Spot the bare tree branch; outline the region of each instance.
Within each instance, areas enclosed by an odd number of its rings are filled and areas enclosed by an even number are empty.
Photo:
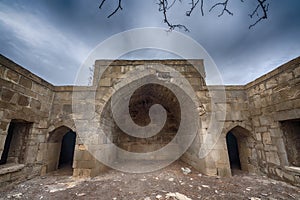
[[[168,19],[167,14],[168,6],[167,8],[168,2],[168,0],[159,0],[159,4],[158,2],[159,7],[159,11],[163,12],[164,20],[164,24],[165,22],[168,26],[170,31],[174,30],[175,28],[184,29],[184,31],[189,32],[189,29],[185,26],[181,24],[174,24],[170,23]]]
[[[169,7],[168,6],[167,10],[171,8],[176,2],[178,0],[173,0],[173,1]]]
[[[163,22],[166,23],[170,30],[173,30],[177,28],[182,29],[185,31],[189,32],[189,30],[185,25],[179,24],[173,24],[169,21],[167,13],[171,7],[172,8],[178,1],[182,4],[182,0],[172,0],[172,1],[169,6],[169,0],[157,0],[157,3],[159,7],[158,11],[163,13]],[[254,23],[249,26],[249,30],[264,19],[267,19],[268,15],[269,2],[268,4],[267,1],[269,0],[252,0],[257,2],[257,5],[251,14],[249,14],[250,18],[254,18],[257,17],[257,19]],[[209,12],[220,6],[224,8],[222,9],[221,13],[217,16],[220,17],[225,13],[230,14],[228,15],[233,15],[233,11],[232,13],[228,8],[228,6],[229,0],[224,0],[222,3],[221,0],[220,1],[214,4],[209,10]],[[204,0],[190,0],[190,9],[186,12],[186,16],[190,17],[192,13],[196,7],[200,4],[200,7],[202,16],[204,16],[204,11],[203,6],[204,4]],[[122,0],[118,0],[118,5],[115,9],[108,17],[109,18],[119,11],[120,10],[122,10]],[[107,0],[101,0],[101,2],[98,9],[102,9],[103,6],[106,1]],[[244,0],[239,0],[243,3],[244,3]]]
[[[99,5],[99,9],[102,9],[102,7],[104,3],[106,0],[102,0],[101,4]]]
[[[191,6],[190,10],[186,11],[186,16],[190,16],[195,8],[199,2],[200,0],[197,0],[196,2],[193,0],[191,0]],[[201,11],[202,16],[204,16],[203,5],[203,0],[201,0]]]
[[[112,16],[117,12],[119,11],[117,10],[122,10],[123,9],[121,5],[122,1],[123,0],[119,0],[117,8],[106,18],[110,18]],[[101,5],[100,3],[99,9],[102,9],[103,4],[107,1],[106,0],[102,0]]]
[[[204,15],[203,7],[204,3],[203,0],[201,0],[201,11],[203,17]]]
[[[254,11],[250,14],[249,13],[250,18],[253,18],[255,14],[258,18],[254,23],[249,26],[249,30],[250,29],[253,27],[262,20],[265,19],[267,19],[267,14],[269,6],[269,3],[266,3],[266,0],[257,0],[258,4]],[[260,8],[263,15],[259,16],[259,11],[258,13],[259,8]]]
[[[223,12],[227,12],[229,15],[233,15],[233,13],[227,9],[228,3],[229,0],[225,0],[224,2],[220,2],[215,4],[210,8],[209,12],[211,12],[215,7],[219,6],[223,6],[222,12],[217,16],[219,17],[221,16],[225,13]]]

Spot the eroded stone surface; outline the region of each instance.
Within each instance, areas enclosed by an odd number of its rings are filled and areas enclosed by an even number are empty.
[[[144,125],[148,123],[147,110],[151,103],[163,103],[168,110],[170,119],[161,135],[156,136],[150,140],[137,140],[124,134],[115,126],[108,109],[102,112],[113,94],[116,86],[121,80],[125,80],[128,86],[133,79],[123,77],[128,72],[144,68],[139,65],[146,65],[155,63],[167,65],[182,74],[190,83],[197,97],[200,126],[193,144],[180,159],[191,165],[203,174],[215,176],[231,176],[231,167],[226,144],[226,136],[230,131],[237,138],[240,164],[242,170],[253,173],[263,173],[273,178],[300,185],[299,174],[285,166],[299,167],[299,136],[294,134],[295,127],[299,127],[300,113],[300,87],[299,80],[300,58],[295,59],[250,83],[243,86],[225,86],[226,96],[226,103],[218,98],[212,106],[210,94],[219,92],[220,88],[216,86],[206,86],[205,78],[196,70],[197,67],[204,76],[203,60],[196,60],[196,69],[185,60],[128,61],[124,60],[114,61],[99,80],[100,67],[105,66],[109,61],[95,61],[94,85],[89,87],[54,86],[38,77],[1,55],[0,65],[0,155],[2,155],[9,128],[11,123],[30,123],[31,127],[26,136],[19,145],[23,147],[19,152],[20,159],[10,159],[12,163],[25,165],[20,172],[8,172],[0,175],[0,185],[3,186],[58,169],[60,150],[63,136],[69,131],[86,131],[85,135],[95,152],[100,154],[113,149],[111,144],[117,144],[127,150],[134,152],[143,152],[157,149],[172,139],[180,122],[178,105],[170,92],[166,92],[163,88],[155,87],[138,92],[131,101],[131,114],[137,123]],[[73,177],[93,177],[107,169],[103,164],[99,162],[87,151],[87,147],[77,135],[73,164]],[[217,138],[213,133],[208,132],[212,115],[219,122],[224,123],[221,136]],[[89,120],[98,118],[106,128],[106,137],[100,134],[96,137],[91,137],[90,132],[95,130],[98,122]],[[159,79],[174,81],[170,72],[154,72]],[[74,94],[78,97],[75,103],[86,115],[73,113],[72,98]],[[117,156],[114,151],[110,151],[105,159],[112,162]],[[78,119],[84,130],[78,130],[73,121]],[[95,100],[96,114],[90,104]],[[225,120],[219,113],[226,110]],[[210,151],[205,157],[201,157],[203,151]],[[208,142],[216,140],[216,144],[212,145]],[[95,124],[87,128],[87,124]],[[144,76],[142,71],[138,76]]]

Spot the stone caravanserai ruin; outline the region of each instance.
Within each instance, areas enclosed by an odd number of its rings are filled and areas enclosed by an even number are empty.
[[[201,109],[198,109],[200,126],[193,143],[190,147],[179,159],[192,166],[200,172],[207,175],[224,177],[232,175],[232,170],[236,168],[251,173],[261,174],[296,185],[300,186],[300,57],[296,58],[255,80],[245,85],[233,86],[225,86],[226,101],[213,101],[215,109],[212,109],[211,93],[219,90],[219,86],[207,86],[204,78],[194,66],[204,71],[203,60],[192,60],[193,64],[186,60],[114,60],[99,79],[99,68],[108,64],[108,60],[96,60],[95,65],[93,82],[92,86],[55,86],[37,76],[5,57],[1,55],[0,64],[0,188],[8,185],[48,173],[64,166],[69,166],[73,171],[73,177],[93,177],[104,171],[107,167],[99,161],[87,150],[85,145],[78,136],[74,119],[81,119],[84,123],[84,117],[72,112],[72,101],[74,93],[85,102],[89,100],[89,91],[95,91],[96,110],[99,110],[99,122],[111,140],[105,140],[99,134],[99,138],[90,138],[99,151],[107,149],[115,145],[127,151],[139,153],[157,150],[170,142],[176,133],[180,122],[180,105],[171,91],[158,84],[148,84],[138,89],[131,98],[129,108],[133,121],[140,125],[147,125],[149,121],[148,111],[151,105],[159,103],[168,111],[166,123],[161,131],[153,137],[140,139],[127,135],[118,128],[114,121],[109,104],[114,91],[113,87],[122,79],[126,79],[126,73],[134,69],[139,65],[161,64],[171,67],[184,76],[188,80],[194,91]],[[216,121],[222,121],[223,125],[218,137],[207,130],[213,113]],[[205,157],[199,157],[200,148],[208,148],[202,139],[206,136],[210,136],[216,143]],[[119,156],[112,150],[106,159],[112,161]],[[218,117],[218,112],[222,110],[226,105],[226,115],[224,119]],[[130,87],[134,83],[129,79],[124,87]],[[162,73],[154,70],[153,76]],[[176,80],[171,73],[166,75]],[[165,159],[163,155],[154,159]]]

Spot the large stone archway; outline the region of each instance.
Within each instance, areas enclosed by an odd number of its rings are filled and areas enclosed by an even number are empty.
[[[198,108],[200,103],[195,94],[201,84],[196,84],[193,82],[189,82],[189,80],[202,80],[200,74],[197,74],[195,69],[189,69],[190,75],[186,78],[173,68],[168,68],[153,64],[150,65],[142,66],[137,67],[137,74],[121,74],[119,80],[115,73],[108,73],[101,79],[94,95],[95,99],[95,118],[89,121],[82,119],[79,123],[85,124],[85,128],[88,123],[93,124],[97,124],[100,118],[100,128],[103,129],[104,137],[100,134],[91,134],[91,137],[82,140],[87,146],[88,151],[96,157],[100,157],[99,161],[104,160],[104,164],[108,165],[116,159],[126,156],[126,152],[141,153],[156,152],[168,145],[168,153],[163,153],[148,157],[141,154],[136,154],[130,159],[138,160],[166,160],[172,157],[179,159],[182,154],[186,151],[188,147],[179,155],[179,150],[180,152],[184,143],[188,143],[189,136],[180,138],[181,142],[174,138],[178,131],[182,116],[181,109],[177,97],[174,93],[180,91],[179,99],[193,108],[185,113],[185,128],[181,128],[187,130],[190,126],[195,129],[187,134],[198,134],[199,129]],[[119,128],[112,115],[112,106],[118,110],[118,100],[123,98],[130,98],[128,109],[129,109],[130,118],[135,124],[143,127],[150,124],[149,112],[151,107],[157,104],[161,105],[166,112],[166,123],[155,135],[148,138],[139,138],[127,134]],[[115,146],[126,151],[124,156],[122,151],[116,152]],[[117,67],[113,66],[106,71],[113,72]],[[128,91],[134,88],[133,94],[128,96]],[[117,97],[117,104],[112,100],[113,96]],[[100,149],[103,149],[104,154],[100,155]],[[197,116],[191,120],[194,112]],[[91,129],[89,134],[95,131],[100,131]],[[193,125],[194,121],[197,121],[197,126]],[[125,124],[127,119],[121,119]],[[97,166],[92,171],[98,171]],[[185,85],[189,85],[188,89]],[[190,143],[194,142],[191,139]],[[148,70],[143,69],[148,68]]]
[[[137,89],[131,97],[129,104],[129,112],[132,119],[138,126],[147,126],[151,121],[149,115],[149,110],[153,105],[158,104],[163,106],[167,113],[167,118],[164,127],[154,136],[146,138],[140,138],[129,135],[120,129],[114,120],[112,115],[111,104],[111,100],[108,101],[103,110],[101,116],[101,126],[103,128],[107,138],[110,138],[115,145],[124,150],[130,152],[143,153],[155,151],[163,147],[169,143],[172,142],[174,146],[174,152],[178,147],[177,141],[172,141],[177,133],[180,123],[181,112],[179,103],[175,95],[170,89],[158,84],[147,84]],[[156,159],[166,159],[162,153],[161,158],[157,157]],[[145,157],[141,159],[153,159]],[[122,157],[122,155],[117,155],[117,157]],[[140,159],[137,156],[136,159]]]

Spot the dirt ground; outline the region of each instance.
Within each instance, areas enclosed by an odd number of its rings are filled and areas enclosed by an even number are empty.
[[[178,161],[161,170],[145,174],[135,174],[123,173],[115,170],[111,170],[101,175],[88,180],[74,180],[70,175],[70,171],[62,170],[47,175],[43,177],[38,177],[16,185],[15,187],[0,194],[0,199],[29,199],[33,200],[38,199],[82,199],[119,200],[147,200],[166,199],[170,192],[174,195],[177,191],[181,197],[171,197],[168,199],[178,199],[182,200],[197,199],[249,199],[253,200],[266,199],[274,200],[275,199],[300,199],[300,188],[292,186],[286,183],[273,180],[266,177],[255,175],[251,175],[237,171],[233,177],[229,178],[210,177],[200,174],[194,169],[182,162]],[[181,168],[186,167],[192,169],[190,173],[184,174]]]

